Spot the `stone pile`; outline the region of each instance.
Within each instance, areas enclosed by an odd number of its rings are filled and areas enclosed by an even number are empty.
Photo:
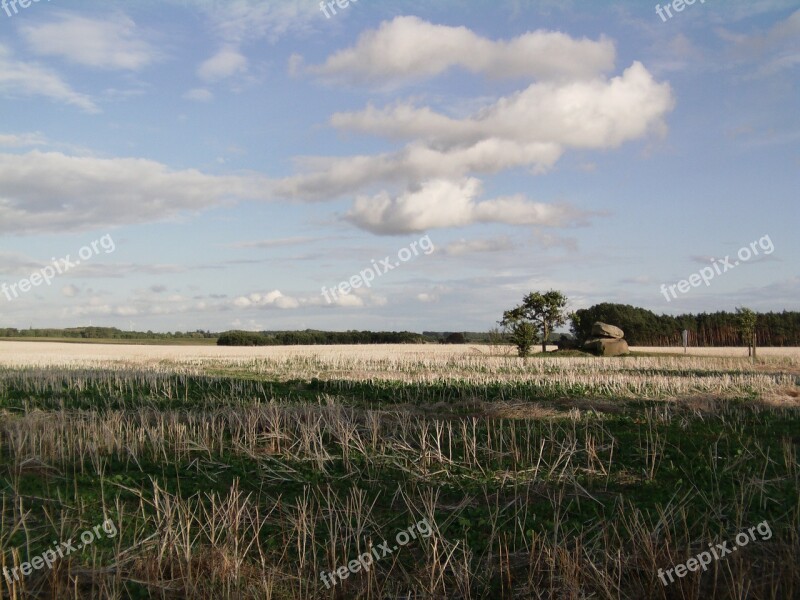
[[[583,344],[585,349],[599,356],[622,356],[630,353],[628,344],[624,339],[624,334],[623,330],[615,326],[600,322],[595,322],[592,328],[592,338],[588,340]]]

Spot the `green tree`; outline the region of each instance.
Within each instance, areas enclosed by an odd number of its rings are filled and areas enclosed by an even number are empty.
[[[450,333],[445,339],[445,344],[466,344],[467,342],[466,336],[462,333]]]
[[[752,356],[754,363],[756,356],[756,334],[757,314],[748,307],[736,308],[737,319],[739,331],[742,337],[743,342],[747,343],[749,351],[749,356]]]
[[[659,317],[648,310],[627,305],[612,303],[602,303],[586,309],[579,309],[570,315],[572,331],[581,344],[592,337],[591,332],[594,323],[598,321],[614,325],[624,330],[626,340],[631,346],[648,345],[665,345],[671,336],[676,342],[680,335],[680,329],[673,323],[667,328],[659,321]],[[694,326],[684,328],[693,330]]]
[[[508,335],[510,340],[517,348],[519,356],[524,358],[528,356],[533,345],[536,342],[537,332],[534,326],[529,322],[514,318],[503,325],[507,328]]]
[[[520,356],[527,356],[534,341],[537,333],[541,335],[542,351],[546,353],[546,348],[550,335],[555,328],[566,323],[566,314],[567,298],[559,291],[551,290],[543,294],[534,291],[525,296],[522,304],[512,309],[505,311],[500,324],[509,331],[511,340],[516,344]]]

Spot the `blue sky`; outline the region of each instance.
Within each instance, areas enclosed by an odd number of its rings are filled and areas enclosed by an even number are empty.
[[[574,309],[602,302],[623,302],[671,314],[751,307],[758,310],[800,310],[798,190],[800,186],[800,11],[795,0],[698,1],[664,20],[649,2],[544,1],[440,2],[359,0],[325,15],[317,1],[180,0],[136,1],[41,0],[26,7],[7,1],[0,11],[0,279],[0,327],[62,327],[95,324],[154,331],[252,329],[487,330],[528,291],[563,290]],[[662,290],[730,256],[732,264],[743,246],[759,252],[702,285],[666,297]],[[329,302],[321,292],[349,280],[386,256],[395,268]],[[33,276],[68,255],[74,260],[82,247],[87,260],[37,285]],[[422,239],[436,248],[400,262],[397,253]]]

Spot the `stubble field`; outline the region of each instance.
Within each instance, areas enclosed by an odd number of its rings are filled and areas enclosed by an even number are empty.
[[[792,598],[800,596],[800,351],[764,349],[753,366],[738,348],[683,354],[681,348],[615,360],[564,356],[517,358],[494,346],[386,346],[251,348],[113,346],[39,343],[0,343],[0,475],[2,479],[1,545],[7,598],[371,598],[376,599],[471,598]],[[749,542],[699,568],[667,577],[664,572],[759,525]],[[32,560],[94,528],[94,540],[37,568]],[[95,527],[113,522],[114,535]]]

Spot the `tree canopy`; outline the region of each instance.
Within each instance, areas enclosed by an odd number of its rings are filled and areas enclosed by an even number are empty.
[[[527,356],[538,333],[542,344],[542,352],[546,352],[546,346],[551,334],[555,328],[565,324],[567,317],[565,313],[568,299],[560,292],[553,289],[545,293],[531,292],[525,296],[521,305],[504,312],[503,317],[500,323],[508,331],[513,343],[518,347],[519,356]]]
[[[736,346],[742,343],[741,317],[736,313],[721,311],[712,313],[688,314],[675,316],[658,315],[646,309],[623,304],[601,303],[586,309],[579,309],[570,316],[572,322],[571,329],[581,343],[591,337],[592,324],[597,320],[621,327],[629,344],[637,346],[682,346],[681,334],[684,329],[689,331],[689,342],[691,346]],[[755,313],[755,336],[758,346],[800,346],[800,312],[785,312],[779,313]]]

